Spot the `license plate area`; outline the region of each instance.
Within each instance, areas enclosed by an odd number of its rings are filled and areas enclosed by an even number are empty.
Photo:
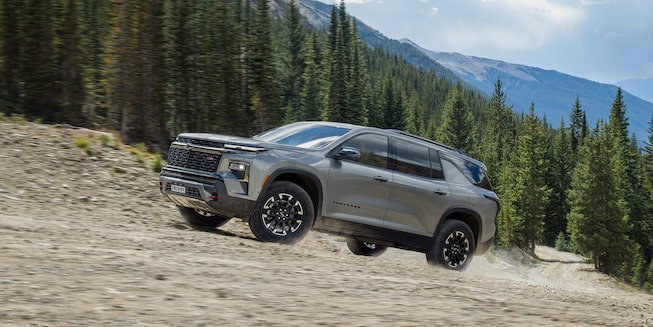
[[[176,193],[185,194],[186,194],[186,187],[181,185],[179,185],[171,184],[171,191]]]

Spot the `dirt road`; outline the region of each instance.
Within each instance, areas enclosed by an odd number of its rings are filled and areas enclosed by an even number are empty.
[[[653,296],[624,288],[610,278],[593,272],[578,256],[541,247],[537,253],[548,262],[526,263],[512,255],[496,251],[484,257],[477,257],[466,272],[458,273],[428,266],[423,254],[391,249],[378,258],[359,257],[349,253],[344,242],[335,237],[314,232],[295,246],[259,243],[244,223],[235,220],[215,232],[200,232],[187,228],[172,205],[159,195],[157,176],[128,149],[107,144],[98,133],[78,129],[31,124],[19,125],[0,122],[0,326],[419,326],[433,325],[452,326],[653,326]],[[79,139],[90,139],[90,155],[74,144]]]

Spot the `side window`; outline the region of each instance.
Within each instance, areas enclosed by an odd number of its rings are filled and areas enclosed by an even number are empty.
[[[431,178],[431,162],[429,154],[429,150],[427,147],[421,146],[405,141],[397,139],[395,144],[396,148],[396,161],[393,168],[398,171],[405,173],[422,177]]]
[[[449,160],[451,158],[447,157],[442,162],[444,168],[447,172],[447,176],[446,178],[447,182],[454,184],[463,185],[470,185],[470,182],[463,174],[453,162]]]
[[[342,147],[360,152],[360,159],[356,161],[358,162],[383,168],[387,168],[388,154],[388,138],[389,137],[375,134],[364,134],[352,138],[343,143]]]
[[[484,168],[472,162],[464,160],[455,156],[447,157],[458,169],[471,184],[490,190],[492,189]]]
[[[444,174],[438,151],[436,150],[430,149],[430,153],[431,173],[431,177],[435,179],[444,179]]]

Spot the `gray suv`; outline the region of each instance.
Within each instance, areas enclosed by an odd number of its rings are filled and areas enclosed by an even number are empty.
[[[292,244],[298,242],[312,229],[344,236],[349,249],[355,254],[369,256],[381,255],[388,246],[423,252],[430,263],[461,271],[468,266],[474,254],[484,254],[493,243],[499,201],[488,180],[484,164],[455,149],[400,131],[329,122],[298,122],[276,128],[250,138],[211,134],[181,133],[169,147],[168,162],[160,174],[160,188],[162,193],[177,206],[187,223],[196,229],[212,229],[223,225],[235,216],[247,222],[259,241]]]

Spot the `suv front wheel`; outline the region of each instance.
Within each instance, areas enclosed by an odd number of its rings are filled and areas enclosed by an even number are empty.
[[[229,222],[231,218],[218,215],[211,213],[198,209],[189,208],[185,207],[178,207],[179,210],[182,216],[191,227],[198,230],[210,230],[224,225]]]
[[[475,247],[475,242],[473,234],[468,225],[461,221],[457,220],[447,220],[442,225],[432,247],[427,251],[426,256],[428,263],[434,265],[440,265],[446,268],[454,270],[463,270],[468,267],[472,259]]]
[[[314,209],[312,201],[310,197],[304,189],[294,183],[285,181],[281,181],[273,183],[263,197],[257,209],[253,215],[249,220],[249,225],[251,230],[258,240],[266,242],[271,242],[287,244],[293,244],[303,239],[313,226],[314,218]]]

